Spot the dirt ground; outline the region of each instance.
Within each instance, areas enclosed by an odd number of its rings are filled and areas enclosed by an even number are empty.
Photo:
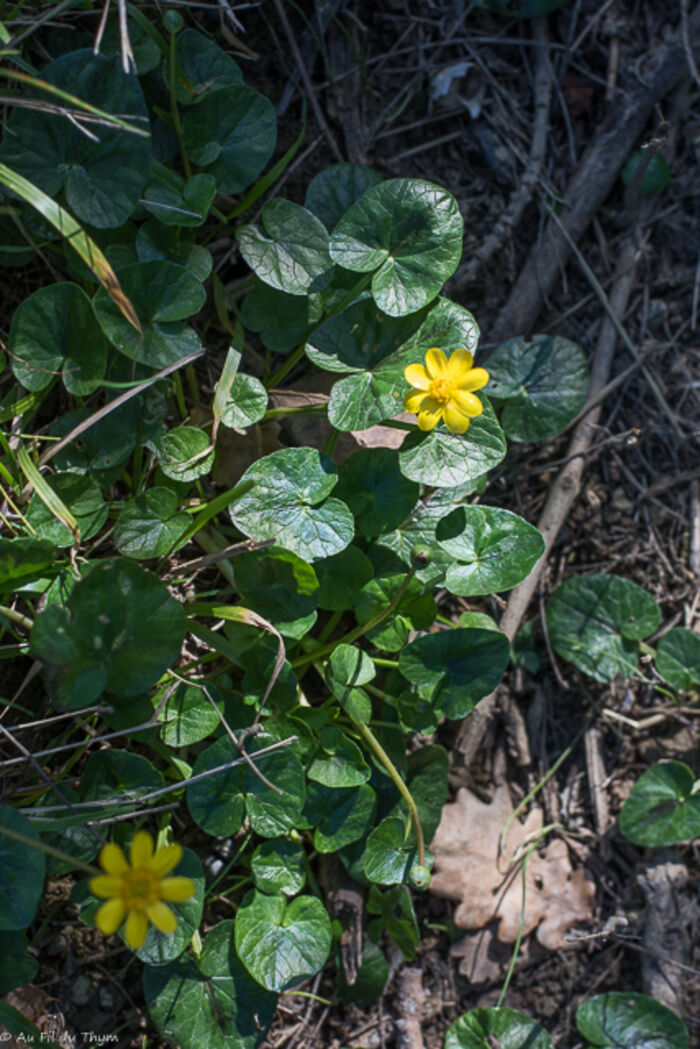
[[[551,332],[576,340],[593,359],[608,311],[616,313],[618,326],[595,436],[584,456],[581,490],[564,520],[524,619],[533,621],[541,669],[510,672],[474,757],[459,725],[448,722],[435,737],[452,752],[451,789],[467,785],[487,801],[504,776],[519,801],[571,747],[542,792],[546,822],[559,822],[575,866],[585,867],[596,886],[595,915],[560,951],[525,942],[504,1003],[539,1020],[561,1049],[578,1044],[574,1012],[583,999],[605,990],[645,991],[682,1013],[694,1045],[700,1045],[700,922],[697,908],[699,845],[651,853],[628,844],[616,829],[616,816],[636,777],[658,758],[678,758],[700,773],[697,706],[676,707],[644,680],[598,685],[549,655],[541,617],[545,599],[564,578],[596,571],[621,574],[650,590],[663,609],[662,632],[677,624],[699,630],[700,528],[700,354],[699,111],[700,20],[688,0],[573,0],[543,21],[504,19],[459,0],[333,0],[284,5],[267,0],[259,5],[235,5],[239,28],[222,16],[221,31],[250,81],[278,105],[282,152],[298,135],[303,90],[309,104],[307,139],[277,191],[301,203],[310,178],[341,159],[370,164],[385,175],[434,179],[455,195],[466,221],[464,259],[445,292],[476,315],[484,349],[518,333]],[[423,944],[409,968],[397,955],[383,999],[364,1009],[285,995],[265,1049],[423,1048],[403,1032],[410,998],[422,997],[422,1046],[439,1049],[449,1024],[470,1007],[496,1004],[511,954],[490,938],[496,975],[476,984],[459,972],[452,904],[427,894],[415,897]],[[124,1011],[119,1046],[159,1045],[158,1036],[142,1016],[139,965],[126,951],[105,951],[100,937],[70,918],[70,906],[59,898],[46,926],[46,971],[63,974],[44,990],[57,998],[69,1026],[100,1031],[117,1008]],[[489,483],[499,502],[536,523],[559,471],[570,455],[570,432],[539,446],[517,445]],[[649,142],[667,159],[672,177],[664,192],[640,200],[619,178],[629,135],[632,149]],[[466,602],[445,595],[442,614],[456,617],[468,607],[500,616],[500,601]],[[302,989],[323,999],[334,993],[331,968]],[[678,39],[676,68],[659,87],[658,66]],[[218,19],[210,10],[192,4],[190,13],[212,29]],[[559,224],[568,207],[581,215],[564,238]],[[237,280],[236,262],[226,261],[219,274],[227,284]],[[626,301],[617,309],[621,272],[629,277]],[[600,146],[597,166],[586,159]]]

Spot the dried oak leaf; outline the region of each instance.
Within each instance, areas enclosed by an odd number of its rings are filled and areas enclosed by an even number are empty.
[[[505,943],[515,943],[520,925],[522,902],[522,869],[518,863],[508,865],[508,861],[526,841],[532,842],[543,825],[542,812],[533,808],[524,823],[513,819],[506,837],[504,854],[499,858],[499,836],[514,810],[507,787],[502,785],[496,789],[492,802],[487,805],[466,789],[460,789],[455,802],[444,807],[440,823],[431,846],[436,861],[430,891],[459,903],[454,916],[455,925],[463,929],[475,931],[495,919],[498,923],[498,938]],[[566,933],[575,923],[592,918],[595,886],[582,869],[572,869],[565,842],[555,838],[541,854],[533,851],[527,863],[523,935],[534,931],[538,942],[552,951],[564,946]]]

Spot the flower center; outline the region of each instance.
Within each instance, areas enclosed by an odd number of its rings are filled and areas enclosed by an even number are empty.
[[[448,378],[442,377],[431,379],[429,391],[430,395],[436,400],[441,403],[445,403],[450,400],[452,392],[452,383]]]
[[[160,881],[151,871],[145,868],[134,868],[125,872],[122,877],[122,895],[124,903],[128,909],[143,910],[157,902],[160,897]]]

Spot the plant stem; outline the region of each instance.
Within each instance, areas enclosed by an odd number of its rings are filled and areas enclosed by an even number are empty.
[[[3,605],[0,605],[0,615],[1,615],[21,626],[27,630],[31,630],[34,624],[33,620],[27,617],[13,609]]]
[[[362,737],[386,770],[409,809],[416,838],[419,865],[424,867],[425,859],[425,842],[418,812],[414,799],[391,759],[369,727],[347,714],[356,730]]]

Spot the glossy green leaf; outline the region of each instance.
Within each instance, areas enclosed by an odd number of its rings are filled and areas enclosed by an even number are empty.
[[[292,295],[300,295],[320,290],[328,284],[333,266],[328,251],[328,233],[323,223],[303,207],[281,198],[273,198],[264,206],[261,218],[262,226],[252,225],[241,226],[235,231],[240,253],[260,280],[274,288]]]
[[[178,83],[178,100],[183,103],[196,102],[198,96],[214,87],[237,86],[244,82],[242,73],[236,62],[211,39],[196,29],[186,29],[177,36],[175,52],[177,61],[188,82],[187,87]]]
[[[462,596],[483,595],[509,589],[524,580],[544,552],[544,539],[539,531],[516,514],[500,508],[480,506],[469,506],[456,509],[440,520],[436,530],[436,540],[443,549],[458,562],[447,568],[446,587],[454,594]]]
[[[154,39],[146,32],[141,24],[133,18],[128,18],[127,23],[128,35],[134,57],[137,75],[141,77],[157,68],[161,60],[161,53]],[[108,20],[102,42],[100,52],[106,56],[119,55],[120,62],[122,53],[120,28],[118,19]]]
[[[552,1043],[548,1033],[531,1018],[515,1010],[505,1007],[488,1007],[473,1009],[463,1015],[448,1028],[445,1038],[445,1049],[492,1049],[496,1044],[502,1049],[552,1049]]]
[[[90,299],[77,284],[59,283],[41,288],[23,300],[14,312],[8,342],[12,370],[17,380],[28,390],[39,391],[50,385],[56,374],[60,374],[68,391],[77,395],[89,395],[97,389],[105,373],[108,345],[95,317]]]
[[[38,973],[39,963],[34,955],[29,954],[27,950],[29,943],[24,933],[15,931],[1,931],[0,936],[0,994],[4,994],[13,989],[32,982]]]
[[[375,626],[369,629],[366,636],[376,647],[389,652],[399,651],[405,644],[411,630],[424,630],[431,626],[438,611],[433,594],[423,593],[423,584],[414,579],[409,584],[392,613]],[[376,576],[363,589],[355,605],[355,614],[359,624],[364,624],[375,615],[386,610],[388,606],[405,582],[405,571],[393,572],[394,562],[392,557],[392,571],[390,575],[377,566],[376,550],[370,547],[370,553],[375,561]]]
[[[276,1005],[276,996],[263,989],[248,973],[239,960],[233,942],[234,921],[224,921],[214,926],[207,934],[199,960],[186,955],[167,965],[157,967],[148,965],[144,968],[144,993],[150,1015],[163,1036],[183,1049],[233,1049],[255,1049],[264,1038],[272,1022]]]
[[[151,219],[139,227],[134,244],[138,261],[143,263],[155,261],[170,262],[188,269],[197,281],[202,283],[208,279],[212,271],[213,259],[208,249],[194,242],[193,235],[186,233],[178,227],[160,224],[156,219]]]
[[[333,695],[341,701],[348,690],[371,681],[376,675],[376,668],[369,656],[362,650],[355,646],[343,643],[336,647],[330,656],[325,675],[326,682]]]
[[[354,522],[348,507],[337,499],[328,496],[337,483],[337,467],[328,457],[311,448],[288,448],[274,452],[258,461],[244,473],[241,482],[254,481],[254,487],[230,506],[229,513],[234,524],[245,535],[260,540],[273,538],[279,544],[311,562],[337,553],[350,544],[354,534]]]
[[[159,182],[152,183],[143,192],[143,206],[161,224],[180,228],[198,227],[206,220],[216,192],[216,181],[211,175],[198,173],[176,188]]]
[[[547,603],[546,614],[550,640],[557,654],[575,665],[579,670],[602,682],[611,681],[618,673],[626,676],[635,673],[638,665],[638,652],[635,642],[647,637],[657,629],[661,618],[660,608],[651,595],[630,580],[610,575],[602,574],[568,579],[553,594]]]
[[[404,377],[404,369],[407,364],[421,361],[430,347],[439,346],[449,351],[462,347],[475,350],[480,330],[469,311],[445,299],[440,299],[431,307],[407,317],[388,317],[379,311],[370,297],[364,297],[355,302],[340,314],[329,318],[314,332],[306,346],[306,352],[310,359],[321,368],[347,374],[333,386],[328,405],[329,419],[337,428],[345,431],[367,428],[403,411],[403,398],[409,387]]]
[[[371,885],[367,901],[367,913],[379,917],[371,919],[368,924],[368,933],[374,940],[378,940],[384,931],[390,936],[401,952],[406,961],[410,961],[414,958],[420,942],[420,933],[410,893],[405,884],[382,890],[376,885]]]
[[[261,381],[253,376],[238,372],[234,378],[221,417],[221,422],[231,429],[248,427],[262,419],[267,408],[268,400],[268,393]]]
[[[619,824],[622,834],[635,844],[650,847],[677,844],[700,836],[700,780],[696,781],[690,768],[680,761],[658,762],[645,771],[635,784],[620,813]]]
[[[153,443],[154,448],[159,465],[165,476],[179,482],[191,482],[209,473],[213,464],[215,452],[209,434],[199,428],[188,426],[181,426],[169,431]]]
[[[158,716],[158,720],[161,724],[160,737],[165,744],[171,747],[185,746],[201,741],[213,733],[221,723],[220,717],[208,696],[214,701],[220,712],[224,711],[224,699],[219,690],[209,682],[193,683],[180,683],[168,697]]]
[[[236,949],[249,972],[258,983],[270,990],[281,991],[297,985],[320,970],[328,957],[331,941],[330,919],[322,902],[316,897],[300,896],[288,903],[282,895],[267,896],[255,891],[245,898],[236,915],[235,930]]]
[[[458,435],[439,428],[425,434],[417,430],[409,434],[399,451],[399,462],[402,473],[410,479],[439,488],[461,485],[476,479],[502,461],[506,452],[506,440],[492,408],[486,397],[480,397],[483,404],[483,414],[473,420],[465,435]]]
[[[305,803],[304,771],[298,758],[291,750],[285,748],[265,756],[255,765],[264,776],[265,780],[251,768],[247,766],[246,779],[246,806],[248,818],[254,831],[264,837],[277,837],[295,828]],[[251,739],[246,748],[252,754],[274,741],[269,735],[261,733]],[[277,790],[268,785],[272,784]]]
[[[184,902],[167,904],[177,914],[177,927],[171,935],[162,933],[154,926],[150,924],[144,945],[134,952],[147,966],[162,966],[173,961],[183,953],[190,943],[195,932],[199,927],[202,916],[205,892],[205,877],[201,862],[195,852],[185,847],[180,863],[172,872],[173,876],[182,876],[190,878],[194,885],[194,895]]]
[[[245,554],[236,561],[236,581],[242,603],[275,624],[276,628],[285,636],[302,637],[313,625],[318,599],[318,581],[313,567],[289,550],[275,546]]]
[[[86,763],[80,779],[80,796],[83,801],[98,801],[130,793],[139,794],[161,789],[165,784],[163,776],[146,758],[141,755],[110,748],[91,754]]]
[[[207,297],[203,286],[189,269],[170,262],[153,261],[131,265],[120,271],[120,279],[124,293],[131,301],[142,325],[142,334],[135,330],[122,315],[105,290],[100,288],[94,299],[94,309],[102,330],[113,346],[128,357],[154,368],[167,367],[200,347],[200,340],[194,331],[183,323],[184,319],[199,311]]]
[[[322,854],[334,853],[347,845],[366,838],[373,826],[376,808],[376,795],[372,787],[365,783],[353,788],[334,788],[311,782],[308,788],[305,816],[314,827],[314,848]]]
[[[53,604],[36,618],[30,641],[31,653],[50,667],[54,676],[55,701],[61,709],[76,709],[96,702],[103,690],[128,697],[144,691],[156,682],[166,668],[178,657],[185,632],[185,613],[182,605],[170,596],[167,589],[156,577],[129,560],[115,559],[93,564],[73,588],[63,607]]]
[[[364,941],[361,958],[355,981],[350,986],[346,981],[345,974],[342,964],[338,964],[337,991],[338,997],[341,1002],[354,1004],[359,1007],[367,1007],[378,1000],[381,996],[389,979],[389,964],[382,950],[374,943],[369,940]]]
[[[414,798],[426,840],[430,841],[434,835],[441,818],[443,808],[447,800],[449,761],[448,754],[442,746],[432,744],[413,751],[408,755],[406,770],[406,779],[410,790]],[[403,812],[408,812],[402,799],[398,804]],[[397,810],[391,814],[398,815]]]
[[[302,845],[290,840],[280,838],[262,842],[254,851],[251,858],[251,871],[256,888],[262,892],[273,895],[278,893],[293,896],[300,892],[306,882],[305,855]]]
[[[245,812],[246,769],[238,751],[228,737],[224,736],[199,754],[193,766],[193,776],[216,769],[220,770],[188,786],[186,792],[187,806],[194,822],[206,832],[214,836],[225,837],[236,833],[242,825]]]
[[[1,806],[0,810],[0,930],[20,930],[26,927],[32,920],[43,891],[45,871],[45,857],[44,853],[12,838],[1,832],[2,827],[38,842],[38,837],[29,820],[10,806]]]
[[[69,210],[80,220],[98,228],[110,228],[122,225],[136,208],[150,171],[150,144],[148,138],[118,128],[99,126],[97,136],[89,137],[78,127],[52,112],[14,108],[8,120],[5,139],[0,150],[0,160],[53,197],[62,191]],[[120,116],[128,115],[130,122],[147,128],[146,108],[138,79],[123,72],[120,58],[94,55],[91,48],[68,53],[50,63],[42,70],[42,79],[79,97],[107,112]]]
[[[340,728],[334,726],[321,729],[318,738],[318,748],[307,770],[308,778],[330,788],[359,786],[370,778],[370,770],[358,746],[344,734]]]
[[[475,704],[497,686],[506,668],[509,654],[509,645],[506,636],[490,630],[455,628],[425,635],[410,643],[399,655],[399,668],[406,679],[414,685],[426,690],[425,695],[447,718],[462,718],[472,710]]]
[[[507,437],[514,441],[536,442],[560,433],[578,413],[585,404],[589,386],[587,356],[577,344],[561,336],[534,335],[529,342],[519,336],[498,346],[489,356],[487,366],[491,377],[488,388],[489,395],[504,401],[501,423]]]
[[[259,333],[264,346],[274,352],[285,353],[292,349],[305,338],[314,324],[320,320],[322,310],[318,296],[313,294],[292,295],[257,281],[252,290],[245,298],[241,310],[241,318],[246,329]]]
[[[106,521],[108,509],[96,482],[89,478],[70,473],[61,473],[51,477],[50,482],[51,487],[75,518],[80,532],[81,540],[85,541],[95,535]],[[39,539],[47,540],[59,547],[67,547],[73,545],[75,539],[69,528],[53,514],[37,494],[34,494],[27,509],[26,518]]]
[[[586,1000],[578,1008],[576,1014],[576,1024],[580,1033],[592,1047],[603,1049],[688,1049],[690,1043],[687,1029],[676,1014],[654,999],[636,992],[608,992]]]
[[[190,515],[177,510],[178,498],[171,490],[161,487],[156,487],[125,502],[115,525],[113,536],[114,544],[121,555],[139,560],[164,556],[175,548],[190,524]]]
[[[341,464],[335,495],[348,504],[362,533],[369,537],[381,535],[397,527],[410,513],[416,505],[420,492],[420,486],[404,477],[399,469],[397,452],[387,448],[367,448],[356,452]]]
[[[330,252],[334,261],[351,271],[372,273],[371,292],[380,310],[392,316],[400,316],[417,311],[436,297],[445,281],[455,272],[461,256],[463,223],[456,201],[446,190],[429,182],[415,179],[392,179],[370,188],[345,214],[332,233]]]
[[[410,869],[417,864],[418,860],[414,835],[406,833],[407,825],[405,820],[389,817],[384,819],[376,826],[367,839],[364,860],[364,873],[370,882],[385,885],[401,884],[407,882]]]
[[[273,154],[276,142],[276,121],[274,109],[268,99],[251,87],[230,85],[206,92],[197,103],[188,108],[183,117],[183,139],[185,150],[192,162],[215,178],[219,193],[236,194],[248,187],[260,174]]]
[[[339,553],[315,562],[314,566],[319,584],[319,604],[321,608],[331,611],[341,611],[352,608],[362,589],[373,576],[373,565],[357,546],[351,544]]]
[[[40,572],[54,561],[56,551],[54,544],[46,540],[18,537],[11,539],[0,538],[0,592],[7,590],[12,590],[23,580]]]
[[[383,176],[373,169],[365,165],[350,163],[341,163],[328,166],[314,177],[308,187],[304,206],[324,223],[328,231],[332,231],[346,212],[367,190],[383,181]]]
[[[673,688],[683,691],[689,691],[695,686],[700,685],[700,637],[688,628],[677,627],[662,636],[657,645],[656,668],[661,675]]]

